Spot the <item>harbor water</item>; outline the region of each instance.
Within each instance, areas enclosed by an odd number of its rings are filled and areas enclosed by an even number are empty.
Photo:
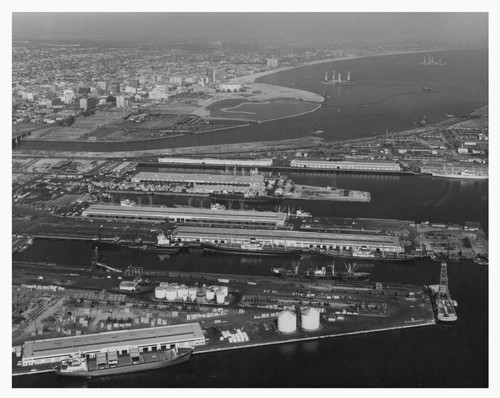
[[[458,322],[454,325],[438,325],[429,327],[338,338],[192,356],[189,362],[170,368],[144,373],[84,380],[64,378],[49,374],[13,377],[13,385],[19,387],[153,387],[465,387],[486,387],[488,382],[488,268],[468,261],[449,265],[448,272],[451,295],[458,303]],[[371,204],[332,203],[292,203],[319,216],[398,218],[417,221],[446,222],[480,221],[487,231],[488,203],[488,181],[465,182],[423,177],[378,177],[363,175],[339,175],[336,184],[373,191]],[[102,251],[103,255],[110,266],[121,268],[131,265],[144,266],[147,270],[226,273],[269,276],[271,267],[290,266],[289,259],[275,258],[248,258],[233,256],[204,255],[199,249],[187,254],[173,255],[141,254],[124,249],[119,251]],[[65,264],[75,267],[88,267],[92,253],[91,243],[36,240],[34,245],[24,252],[15,254],[14,260]],[[371,273],[371,280],[422,285],[439,283],[440,264],[424,260],[413,263],[380,263],[361,265],[361,269]],[[299,174],[291,176],[299,182],[315,185],[327,184],[330,176],[310,174]],[[326,266],[330,260],[306,256],[303,261],[304,266]]]

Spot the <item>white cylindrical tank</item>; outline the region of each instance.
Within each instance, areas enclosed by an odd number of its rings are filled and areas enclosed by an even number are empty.
[[[227,297],[228,295],[228,288],[227,286],[223,286],[218,289],[224,293],[224,297]]]
[[[155,289],[155,298],[158,299],[165,299],[166,297],[166,288],[161,286],[157,286]]]
[[[296,331],[297,323],[297,317],[295,313],[291,311],[287,310],[280,312],[278,316],[278,330],[283,333],[293,333]]]
[[[209,301],[213,301],[215,298],[215,291],[212,289],[207,289],[206,292],[206,300]]]
[[[308,331],[316,330],[320,328],[320,313],[318,309],[313,307],[308,307],[301,310],[301,326],[303,330],[310,330]]]
[[[196,293],[196,300],[198,303],[202,303],[206,302],[206,291],[203,289],[198,289]]]
[[[217,304],[223,304],[225,301],[225,297],[226,297],[224,293],[220,288],[216,293],[215,296],[216,296],[216,300]]]
[[[177,297],[183,300],[183,301],[187,300],[188,296],[188,288],[184,286],[180,286],[177,290]]]
[[[195,287],[189,287],[188,290],[188,296],[191,301],[192,301],[196,300],[197,288]]]
[[[177,289],[174,287],[168,286],[170,287],[165,288],[166,299],[169,301],[175,301],[177,297]]]

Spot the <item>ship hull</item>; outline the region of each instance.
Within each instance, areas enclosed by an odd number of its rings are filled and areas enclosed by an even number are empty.
[[[181,247],[171,247],[151,246],[147,246],[145,247],[136,247],[132,248],[132,250],[137,251],[141,253],[162,254],[176,254],[180,252],[182,250],[187,248]]]
[[[477,175],[467,175],[455,174],[437,173],[433,172],[432,175],[434,177],[448,178],[455,179],[479,180],[487,180],[489,176]]]
[[[91,371],[83,371],[66,372],[59,370],[55,370],[55,373],[61,376],[78,377],[86,377],[86,378],[116,375],[132,373],[164,368],[188,361],[194,349],[190,349],[184,353],[177,355],[174,359],[168,360],[162,360],[155,362],[141,363],[115,367]]]
[[[203,252],[211,253],[232,255],[253,256],[298,256],[303,252],[299,249],[290,250],[272,249],[255,250],[245,249],[234,247],[228,247],[206,244],[202,244],[202,248]]]
[[[386,261],[391,262],[414,261],[414,258],[410,256],[384,256],[386,257],[376,255],[372,256],[357,256],[350,254],[344,254],[324,252],[312,252],[309,254],[315,255],[322,256],[339,259],[346,259],[360,261]]]
[[[279,197],[264,196],[246,197],[242,195],[234,195],[230,194],[226,195],[222,194],[211,194],[210,197],[211,200],[220,201],[242,201],[250,203],[264,203],[275,204],[283,202],[283,198]]]

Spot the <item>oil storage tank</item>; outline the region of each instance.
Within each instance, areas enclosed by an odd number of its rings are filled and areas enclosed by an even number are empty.
[[[162,286],[159,286],[155,287],[155,298],[158,299],[165,299],[166,297],[166,288]]]
[[[206,293],[205,289],[198,289],[196,292],[196,302],[198,303],[202,303],[206,302]]]
[[[168,301],[175,301],[177,297],[177,290],[175,287],[169,286],[165,288],[165,292],[166,298]]]
[[[303,330],[308,331],[312,331],[320,329],[320,313],[318,309],[313,307],[307,307],[302,309],[301,314],[301,326]]]
[[[293,333],[296,331],[297,325],[297,318],[295,313],[291,311],[287,310],[280,312],[278,316],[278,330],[282,333]]]
[[[215,298],[215,291],[212,289],[210,288],[206,290],[206,300],[209,301],[213,301]]]
[[[187,287],[183,285],[181,285],[177,290],[177,297],[185,301],[187,300],[189,292]]]
[[[216,295],[216,300],[217,304],[224,304],[225,300],[225,296],[226,297],[223,290],[220,289],[216,292],[215,297]]]
[[[194,301],[196,300],[197,290],[199,290],[195,287],[189,287],[188,290],[188,296],[190,301]]]

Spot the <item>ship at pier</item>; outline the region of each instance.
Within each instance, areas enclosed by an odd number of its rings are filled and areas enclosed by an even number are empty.
[[[272,273],[277,276],[284,277],[312,279],[321,279],[345,281],[368,281],[371,273],[358,271],[359,267],[356,263],[344,263],[344,269],[340,271],[335,270],[337,269],[334,261],[328,266],[319,268],[304,270],[300,270],[300,260],[298,261],[293,261],[291,268],[271,268]],[[374,264],[365,264],[365,266],[371,266]],[[331,271],[327,271],[329,267]]]
[[[62,376],[83,377],[91,378],[89,377],[107,376],[137,372],[162,368],[178,364],[189,360],[194,348],[178,348],[159,350],[155,352],[142,352],[136,347],[130,349],[129,353],[118,356],[117,352],[99,352],[93,357],[81,353],[75,354],[66,360],[63,360],[60,365],[54,368],[55,373]]]
[[[332,71],[332,77],[333,78],[329,79],[328,74],[328,72],[325,72],[325,76],[323,81],[321,82],[324,84],[339,86],[350,86],[355,85],[355,82],[351,80],[351,78],[350,71],[347,72],[347,79],[343,80],[341,76],[343,75],[339,72],[336,78],[336,74],[335,71]]]
[[[238,243],[202,243],[201,245],[203,252],[219,254],[241,255],[248,256],[298,256],[302,253],[302,249],[291,248],[281,245],[264,244],[264,243],[254,238]]]
[[[457,302],[451,298],[448,286],[447,267],[447,263],[443,261],[441,264],[441,272],[439,285],[429,285],[428,288],[433,307],[437,320],[441,322],[453,322],[457,320],[457,316],[455,308],[457,306]]]

